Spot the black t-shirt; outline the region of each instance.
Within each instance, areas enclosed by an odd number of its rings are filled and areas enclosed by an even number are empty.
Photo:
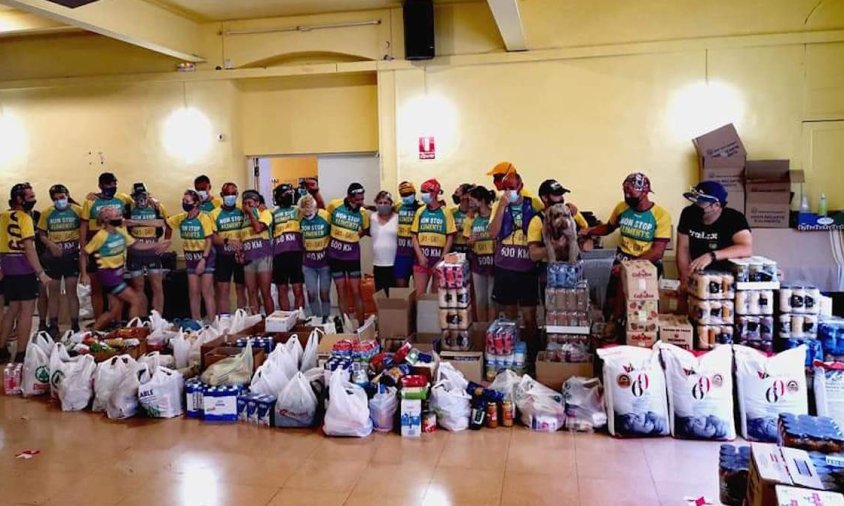
[[[747,220],[741,212],[728,207],[723,209],[721,215],[714,223],[707,225],[703,224],[701,212],[695,205],[690,205],[682,211],[678,226],[678,233],[686,234],[689,238],[690,259],[693,260],[711,251],[719,250],[733,245],[733,236],[743,230],[750,230]],[[708,270],[728,270],[730,262],[722,260],[709,265]]]

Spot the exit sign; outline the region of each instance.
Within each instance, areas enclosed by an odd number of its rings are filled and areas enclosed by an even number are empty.
[[[419,137],[419,142],[418,146],[419,152],[419,159],[435,159],[435,140],[433,136],[429,136],[427,137]]]

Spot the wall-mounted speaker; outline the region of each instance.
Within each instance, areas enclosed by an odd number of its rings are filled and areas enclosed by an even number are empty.
[[[64,6],[70,8],[76,8],[88,4],[89,4],[94,2],[98,0],[48,0],[49,2]]]
[[[423,60],[435,58],[435,44],[433,0],[405,0],[403,7],[405,54],[405,58],[409,60]]]

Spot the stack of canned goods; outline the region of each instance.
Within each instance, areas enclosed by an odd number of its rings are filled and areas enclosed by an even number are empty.
[[[237,404],[237,400],[243,389],[241,386],[221,385],[219,386],[205,386],[203,394],[203,412],[202,417],[204,421],[211,422],[236,422],[238,417]]]
[[[719,461],[719,478],[720,500],[724,505],[735,506],[741,506],[747,494],[747,483],[750,464],[751,448],[747,446],[737,447],[731,444],[722,444],[720,448]]]
[[[768,283],[777,281],[777,265],[775,261],[759,256],[748,257],[750,258],[732,259],[730,264],[737,283]]]
[[[203,414],[203,398],[206,385],[199,380],[199,378],[191,378],[185,381],[184,388],[186,399],[186,416],[193,418],[202,418]]]
[[[470,282],[471,278],[468,260],[457,263],[440,262],[437,266],[439,287],[439,321],[442,334],[441,349],[451,351],[468,351],[471,346],[468,330],[472,323]]]
[[[526,357],[526,343],[519,340],[516,322],[500,319],[493,322],[487,330],[486,335],[486,378],[491,381],[501,370],[510,369],[520,374],[524,371]]]
[[[578,287],[578,283],[584,280],[584,273],[582,260],[578,262],[569,263],[563,262],[549,263],[547,269],[547,287],[551,289],[574,289]]]
[[[780,314],[778,318],[779,328],[778,335],[782,338],[796,338],[800,339],[815,338],[817,334],[818,320],[821,296],[819,289],[813,286],[795,285],[783,286],[779,289],[778,298]]]
[[[274,341],[272,337],[266,336],[254,336],[252,337],[245,337],[239,338],[235,341],[234,346],[244,348],[251,342],[253,349],[262,349],[267,353],[271,353],[274,348]]]
[[[694,325],[696,336],[696,348],[705,350],[710,349],[718,345],[732,344],[737,336],[737,330],[733,326],[736,322],[736,307],[735,303],[736,295],[734,274],[726,272],[701,272],[692,274],[689,278],[688,316],[690,320]]]
[[[10,396],[13,395],[20,395],[21,393],[22,370],[23,364],[19,363],[10,363],[5,366],[3,375],[4,395]]]

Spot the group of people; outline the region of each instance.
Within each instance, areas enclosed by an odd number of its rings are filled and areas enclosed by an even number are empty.
[[[411,181],[400,182],[397,200],[388,190],[377,193],[372,207],[365,204],[365,189],[360,183],[349,184],[345,198],[325,203],[314,178],[297,187],[284,183],[274,188],[272,209],[255,189],[240,193],[236,183],[226,182],[215,196],[209,177],[200,175],[182,196],[180,213],[170,215],[143,183],[135,183],[129,196],[118,192],[116,175],[107,172],[99,175],[97,192],[87,194],[80,206],[61,183],[49,188],[51,204],[38,213],[34,189],[27,183],[16,184],[10,191],[9,210],[0,214],[0,269],[3,275],[0,295],[9,303],[0,326],[0,360],[5,359],[7,338],[16,331],[20,361],[37,303],[42,328],[57,334],[60,297],[66,297],[73,330],[79,330],[79,305],[76,293],[77,282],[91,286],[94,329],[102,329],[121,319],[127,306],[129,317],[144,316],[152,309],[164,312],[163,260],[175,231],[182,240],[192,319],[213,318],[219,312],[231,312],[230,287],[235,284],[236,306],[270,314],[276,307],[270,289],[275,283],[281,310],[308,307],[313,315],[327,319],[331,314],[330,287],[333,279],[341,308],[354,307],[357,318],[362,321],[361,274],[361,237],[372,236],[374,278],[377,290],[409,286],[412,277],[415,292],[437,291],[436,264],[449,252],[464,252],[470,261],[475,316],[486,321],[503,311],[513,319],[522,314],[529,351],[536,351],[536,310],[544,290],[544,262],[578,260],[581,248],[588,249],[592,238],[621,230],[616,260],[647,259],[659,265],[671,236],[670,214],[650,200],[651,184],[643,173],[629,174],[622,183],[624,201],[618,204],[605,224],[590,225],[574,204],[565,201],[569,190],[553,179],[542,182],[535,197],[526,187],[513,164],[503,161],[489,171],[494,189],[466,183],[452,191],[450,206],[443,200],[444,190],[436,179],[428,179],[417,189]],[[722,266],[722,261],[751,254],[750,230],[742,214],[727,207],[727,193],[719,183],[703,182],[685,195],[693,204],[684,210],[679,223],[677,262],[683,284],[693,270]],[[623,317],[623,299],[616,266],[608,292],[610,313],[615,318]],[[147,282],[152,297],[144,295]]]

